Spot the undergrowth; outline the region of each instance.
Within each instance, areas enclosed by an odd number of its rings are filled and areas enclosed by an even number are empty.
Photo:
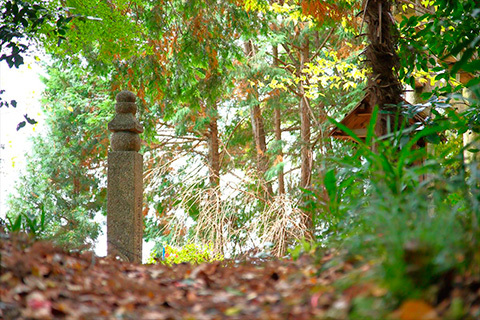
[[[147,262],[150,264],[161,263],[167,265],[179,264],[185,262],[193,264],[207,263],[211,262],[224,260],[223,255],[214,253],[213,250],[213,244],[211,243],[205,246],[192,243],[189,243],[182,247],[176,247],[168,245],[158,245],[153,249]]]
[[[317,232],[317,237],[325,248],[333,248],[346,253],[346,257],[361,256],[364,262],[376,264],[375,278],[388,289],[392,297],[401,300],[409,298],[423,298],[437,301],[442,299],[442,286],[449,286],[453,275],[466,271],[479,273],[480,253],[478,249],[480,238],[479,220],[480,216],[480,170],[477,162],[465,163],[463,156],[465,150],[475,151],[468,145],[464,147],[456,142],[457,149],[443,147],[445,154],[427,152],[426,142],[445,143],[444,132],[461,134],[468,129],[467,123],[453,111],[428,126],[418,124],[379,138],[372,135],[378,111],[374,111],[365,141],[359,138],[350,130],[341,124],[335,123],[356,140],[355,153],[347,157],[331,159],[330,166],[324,177],[324,186],[328,197],[318,197],[318,202],[323,204],[323,229]]]

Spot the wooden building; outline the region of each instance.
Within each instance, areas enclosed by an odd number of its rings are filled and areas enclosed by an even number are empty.
[[[367,133],[373,111],[373,107],[370,102],[370,95],[367,93],[363,99],[348,113],[345,116],[340,122],[355,133],[359,138],[364,139],[366,138]],[[350,140],[354,141],[355,140],[338,127],[335,127],[330,131],[329,136],[340,139]],[[425,121],[427,114],[420,112],[413,115],[413,116],[409,121],[412,126],[415,123],[422,123]],[[423,140],[418,142],[419,146],[425,146],[425,142]]]

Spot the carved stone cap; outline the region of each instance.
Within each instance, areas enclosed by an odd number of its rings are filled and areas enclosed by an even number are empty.
[[[135,103],[136,99],[136,97],[132,92],[124,90],[117,94],[116,99],[116,104],[115,109],[116,113],[131,113],[131,114],[135,115],[137,108]]]
[[[123,90],[117,94],[116,99],[117,103],[120,102],[134,102],[136,101],[136,97],[135,94],[130,91],[126,90]]]
[[[113,151],[139,151],[141,143],[141,140],[138,134],[144,131],[143,127],[135,117],[135,115],[137,108],[135,103],[136,97],[132,92],[124,90],[117,94],[116,99],[116,104],[115,108],[116,114],[111,122],[108,123],[108,129],[113,132],[111,139],[111,146]]]

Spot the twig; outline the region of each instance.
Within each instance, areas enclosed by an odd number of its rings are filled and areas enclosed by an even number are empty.
[[[382,15],[383,17],[382,10],[382,2],[378,2],[378,9],[379,21],[379,25],[377,31],[377,37],[379,38],[380,44],[382,41]]]
[[[362,32],[363,28],[363,25],[365,21],[366,9],[368,5],[369,1],[370,0],[366,0],[365,6],[363,10],[363,13],[362,20],[360,28],[360,32]]]
[[[283,43],[281,44],[294,64],[298,66],[299,64],[299,63],[292,54],[290,49],[289,49],[285,43]]]
[[[327,36],[322,43],[318,48],[316,52],[311,58],[310,60],[313,61],[321,51],[326,44],[332,34],[335,29],[336,28],[331,28],[328,35]]]

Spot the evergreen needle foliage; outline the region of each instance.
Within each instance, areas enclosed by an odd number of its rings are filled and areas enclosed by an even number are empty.
[[[31,38],[40,42],[52,59],[43,102],[47,132],[34,138],[34,148],[28,157],[28,166],[10,199],[6,223],[9,232],[23,231],[73,247],[96,241],[106,204],[106,161],[109,144],[107,127],[114,109],[112,98],[121,90],[128,89],[137,94],[138,118],[145,128],[141,151],[144,156],[144,191],[145,240],[159,244],[169,249],[167,263],[214,261],[260,251],[271,257],[301,258],[303,253],[315,254],[318,262],[328,250],[344,253],[347,260],[375,265],[375,275],[390,291],[393,301],[425,295],[462,270],[479,276],[480,206],[479,145],[480,49],[480,9],[474,0],[391,1],[385,0],[198,1],[51,0],[45,8],[32,1],[9,1],[0,18],[10,28],[18,27],[18,39]],[[355,117],[358,127],[350,128],[341,121],[362,100],[371,104]],[[371,301],[358,302],[352,313],[364,318],[365,312]],[[0,60],[17,66],[24,51],[17,50],[15,57],[1,56]],[[37,12],[26,16],[13,8],[12,2]],[[348,141],[332,138],[333,126],[344,132]],[[12,44],[11,33],[0,33],[1,46]],[[48,13],[61,6],[62,16]],[[37,22],[40,32],[29,28]],[[38,23],[45,12],[45,23]]]

